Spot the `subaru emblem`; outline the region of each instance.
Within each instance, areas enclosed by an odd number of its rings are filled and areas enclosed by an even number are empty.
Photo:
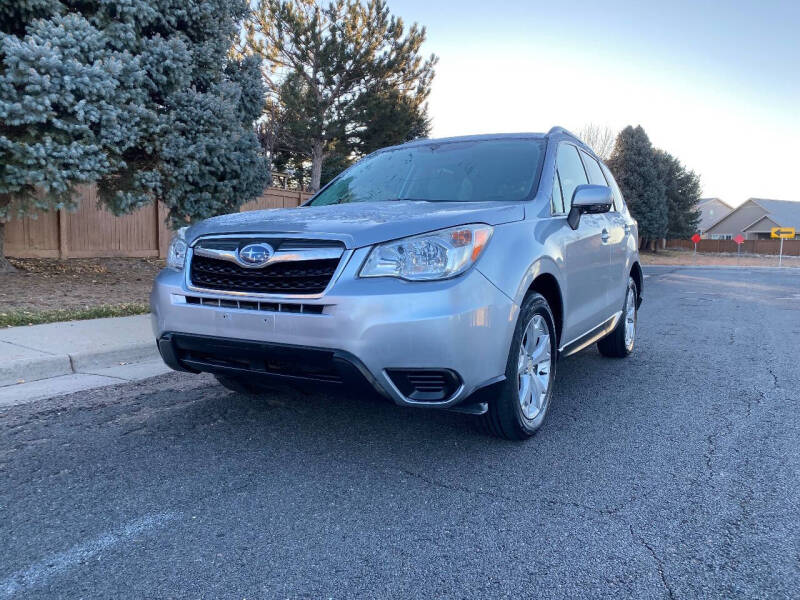
[[[270,245],[265,243],[249,244],[239,249],[238,256],[240,261],[244,266],[253,267],[259,267],[264,265],[268,262],[274,251]]]

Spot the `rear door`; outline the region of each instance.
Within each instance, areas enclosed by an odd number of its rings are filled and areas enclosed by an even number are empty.
[[[564,343],[568,343],[599,325],[608,317],[606,289],[610,258],[602,237],[606,222],[604,215],[587,214],[582,216],[577,230],[572,230],[564,219],[562,243],[564,259],[564,274],[566,282],[564,320]],[[577,186],[588,183],[588,178],[576,146],[563,141],[559,146],[556,162],[558,189],[563,200],[563,209],[565,214],[569,212],[574,191]]]
[[[610,226],[610,235],[608,243],[610,247],[611,257],[611,286],[609,291],[611,304],[615,311],[620,310],[623,305],[628,283],[630,265],[628,261],[630,252],[632,231],[630,224],[630,216],[627,212],[621,192],[610,171],[606,166],[601,165],[614,199],[612,210],[608,215]],[[638,242],[634,242],[634,248]]]

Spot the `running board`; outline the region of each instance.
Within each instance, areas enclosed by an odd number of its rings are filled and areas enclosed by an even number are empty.
[[[623,312],[619,311],[595,328],[585,334],[566,344],[559,350],[560,357],[566,357],[576,353],[582,350],[601,339],[614,330]]]

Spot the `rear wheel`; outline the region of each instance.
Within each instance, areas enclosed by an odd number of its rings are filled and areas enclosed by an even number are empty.
[[[543,422],[550,404],[556,369],[556,334],[553,316],[545,298],[538,293],[528,295],[523,303],[507,359],[506,378],[499,390],[499,394],[489,403],[488,412],[481,417],[488,430],[495,435],[513,440],[521,440],[532,436]]]
[[[607,357],[622,358],[629,356],[634,351],[638,315],[637,302],[638,292],[635,280],[629,277],[621,318],[614,330],[606,337],[597,343],[600,353]]]

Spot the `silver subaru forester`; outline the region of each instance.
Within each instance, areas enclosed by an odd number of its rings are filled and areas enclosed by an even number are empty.
[[[546,134],[502,134],[415,141],[373,153],[339,175],[301,207],[234,214],[212,218],[180,231],[171,242],[166,269],[157,276],[151,298],[154,331],[163,360],[175,370],[213,373],[222,385],[239,393],[258,393],[277,382],[305,385],[361,386],[404,406],[446,408],[477,414],[492,433],[515,440],[531,436],[544,420],[554,390],[557,360],[596,343],[603,356],[624,357],[633,352],[643,279],[638,256],[637,227],[609,170],[583,142],[558,126]]]

